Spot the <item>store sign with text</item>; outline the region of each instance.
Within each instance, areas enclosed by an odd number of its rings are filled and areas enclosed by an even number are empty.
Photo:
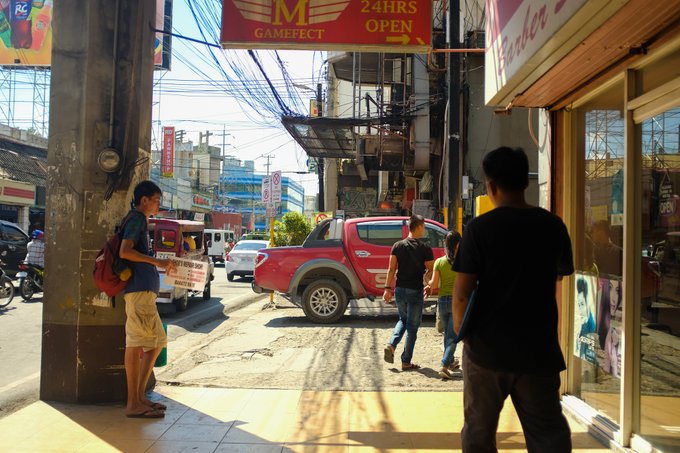
[[[163,127],[163,141],[161,174],[165,177],[173,177],[174,169],[175,127]]]
[[[237,48],[330,50],[334,49],[399,52],[427,52],[431,45],[431,26],[432,4],[431,0],[254,0],[246,2],[239,0],[223,0],[221,43],[224,48]]]

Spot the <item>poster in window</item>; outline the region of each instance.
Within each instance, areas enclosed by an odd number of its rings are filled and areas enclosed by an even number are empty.
[[[596,365],[598,364],[596,351],[597,345],[597,332],[595,318],[596,309],[597,283],[597,277],[593,275],[578,273],[575,276],[575,286],[576,302],[574,305],[574,355],[584,360]]]

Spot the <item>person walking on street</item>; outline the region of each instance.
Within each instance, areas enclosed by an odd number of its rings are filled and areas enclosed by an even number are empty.
[[[453,286],[456,278],[456,274],[453,269],[453,265],[455,257],[461,237],[459,233],[455,232],[449,232],[445,239],[446,255],[437,259],[434,264],[432,278],[425,287],[425,296],[429,296],[434,289],[438,288],[438,304],[437,308],[439,317],[444,326],[444,353],[441,362],[441,367],[438,373],[443,379],[450,379],[454,378],[453,371],[460,369],[459,362],[454,356],[456,350],[455,335],[453,328],[452,301]]]
[[[399,315],[399,319],[395,327],[392,335],[384,350],[384,360],[389,363],[393,363],[395,349],[406,332],[406,339],[404,348],[401,358],[401,367],[403,371],[419,369],[419,365],[412,363],[412,358],[418,330],[421,323],[424,303],[424,290],[423,281],[424,277],[429,280],[432,272],[434,261],[432,248],[420,240],[426,233],[424,217],[418,215],[412,215],[409,221],[409,237],[395,243],[392,247],[383,297],[387,305],[391,302],[393,295],[392,285],[396,274],[396,286],[394,290],[394,296]]]
[[[500,412],[509,394],[521,422],[528,452],[571,452],[570,430],[560,404],[560,372],[566,368],[558,340],[558,312],[556,298],[557,280],[574,272],[571,244],[565,224],[557,216],[541,208],[526,204],[524,192],[528,185],[528,160],[524,150],[501,147],[488,153],[483,161],[487,195],[496,208],[470,221],[465,230],[453,268],[458,274],[455,282],[453,304],[454,330],[458,332],[472,292],[476,287],[476,296],[467,321],[463,355],[464,383],[464,425],[462,431],[462,448],[464,452],[477,453],[496,452],[496,434]]]
[[[157,267],[163,268],[167,271],[175,268],[171,260],[153,258],[150,244],[147,219],[159,211],[162,193],[161,189],[151,181],[143,181],[134,188],[133,208],[125,218],[119,257],[131,263],[132,275],[125,288],[124,297],[127,317],[125,327],[126,334],[125,365],[127,384],[127,397],[126,416],[132,418],[160,418],[164,417],[166,407],[159,403],[153,403],[145,397],[145,390],[154,364],[163,347],[167,346],[167,338],[156,307],[156,299],[159,291],[160,281]]]

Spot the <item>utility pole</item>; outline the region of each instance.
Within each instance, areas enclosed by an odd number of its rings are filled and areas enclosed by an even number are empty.
[[[185,134],[186,136],[186,131],[184,130],[177,130],[175,133],[175,141],[182,143],[183,143],[184,139]]]
[[[224,198],[222,194],[222,178],[224,175],[224,163],[226,151],[226,136],[231,135],[231,134],[226,133],[226,125],[224,125],[223,130],[221,135],[222,139],[221,162],[221,169],[219,183],[220,201],[221,205],[224,205]]]
[[[211,135],[215,135],[213,133],[207,130],[206,130],[205,134],[201,132],[199,132],[199,144],[200,146],[203,142],[203,138],[205,137],[206,149],[209,145],[209,138]]]
[[[448,91],[449,113],[448,135],[446,139],[448,143],[448,177],[449,183],[448,206],[448,228],[457,229],[459,191],[460,181],[460,160],[459,156],[460,140],[460,53],[449,53],[448,78]],[[460,5],[460,0],[449,0],[449,7],[447,11],[447,40],[449,49],[460,49],[459,35]]]
[[[324,177],[324,157],[319,157],[317,161],[317,168],[319,188],[318,193],[318,206],[319,212],[325,211],[325,206]],[[316,97],[317,95],[317,112],[319,117],[323,116],[322,106],[322,87],[321,83],[318,83]]]

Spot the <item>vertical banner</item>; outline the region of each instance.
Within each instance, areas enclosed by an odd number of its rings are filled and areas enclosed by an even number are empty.
[[[175,136],[175,127],[163,127],[163,142],[161,170],[162,177],[173,177],[174,173],[174,158]]]

